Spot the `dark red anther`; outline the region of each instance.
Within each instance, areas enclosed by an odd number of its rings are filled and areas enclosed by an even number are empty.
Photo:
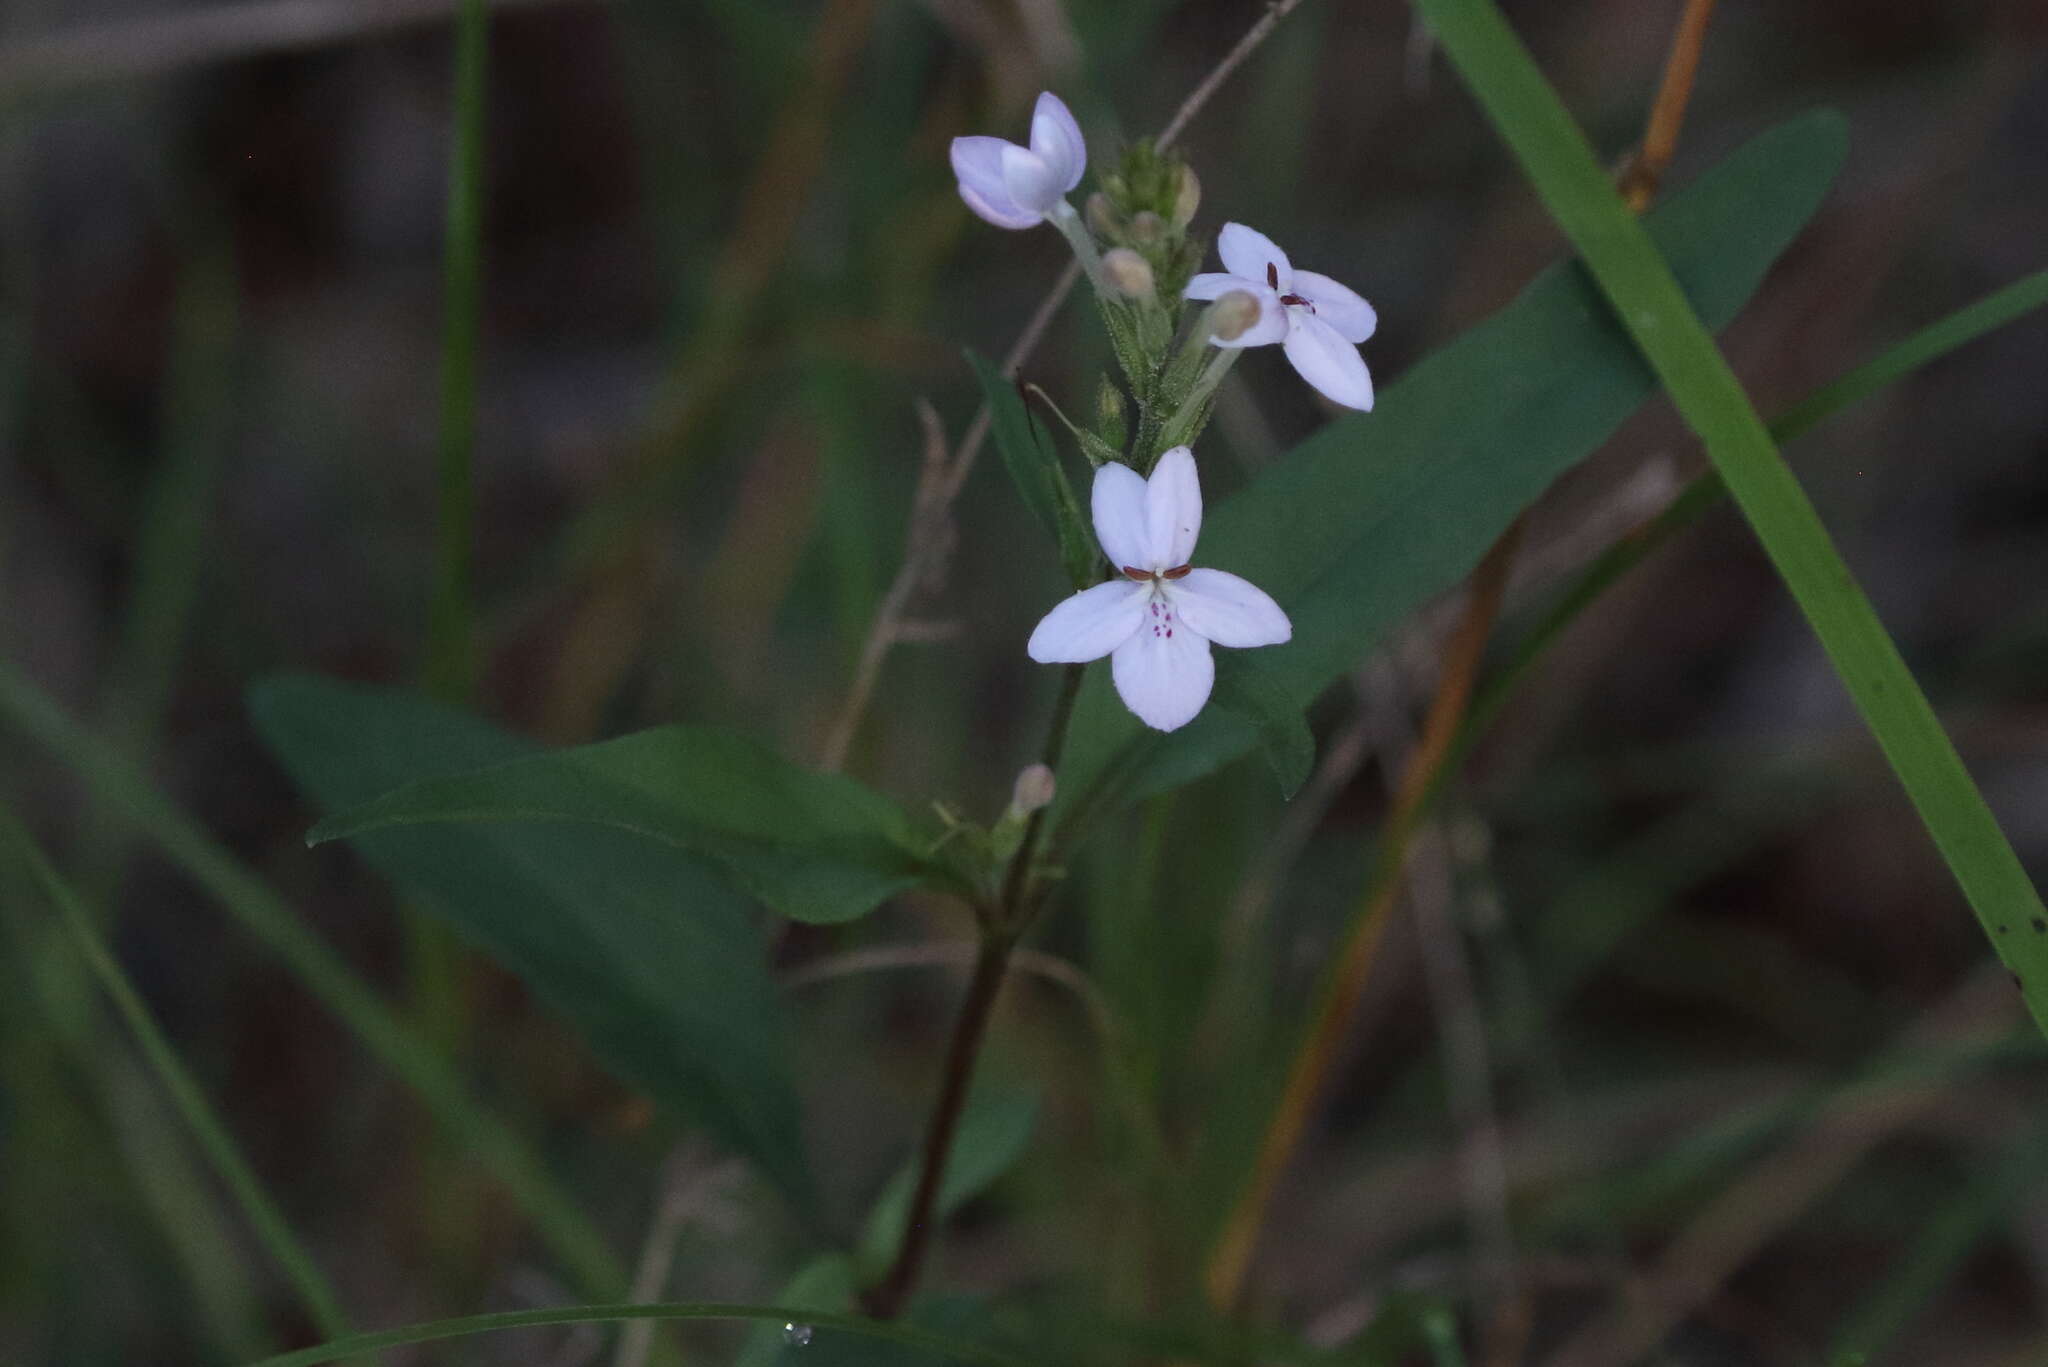
[[[1192,564],[1183,564],[1181,566],[1163,571],[1160,577],[1169,580],[1176,580],[1184,577],[1192,571]]]
[[[1129,579],[1140,582],[1148,581],[1154,577],[1150,572],[1130,566],[1122,566],[1122,573]]]
[[[1267,266],[1267,278],[1269,287],[1277,291],[1279,287],[1279,281],[1276,263],[1269,262]]]

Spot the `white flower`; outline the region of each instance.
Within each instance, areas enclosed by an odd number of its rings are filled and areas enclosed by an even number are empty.
[[[1373,382],[1356,346],[1369,338],[1376,329],[1376,311],[1354,291],[1325,275],[1293,268],[1286,254],[1265,235],[1234,221],[1223,226],[1217,243],[1226,272],[1197,274],[1184,290],[1188,299],[1212,300],[1239,289],[1260,301],[1260,322],[1233,339],[1210,338],[1216,346],[1243,347],[1281,342],[1292,365],[1305,380],[1335,403],[1364,411],[1373,407]]]
[[[1236,574],[1189,567],[1202,516],[1200,488],[1191,449],[1180,445],[1162,455],[1148,481],[1121,463],[1105,463],[1096,473],[1091,506],[1098,541],[1120,577],[1069,596],[1040,621],[1026,647],[1031,658],[1042,663],[1082,663],[1111,655],[1113,680],[1125,704],[1148,726],[1169,732],[1191,721],[1206,703],[1215,677],[1210,644],[1242,648],[1284,643],[1291,638],[1290,620],[1270,596]]]
[[[959,194],[973,212],[996,226],[1013,229],[1031,228],[1064,208],[1064,196],[1076,187],[1087,164],[1086,146],[1077,123],[1064,103],[1050,91],[1039,95],[1033,117],[1028,148],[989,136],[957,137],[951,143],[951,162],[957,176]]]

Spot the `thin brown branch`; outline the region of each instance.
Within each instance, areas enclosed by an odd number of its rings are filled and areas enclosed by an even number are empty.
[[[1406,765],[1380,841],[1383,854],[1325,984],[1311,1029],[1292,1063],[1281,1098],[1268,1125],[1253,1170],[1211,1254],[1203,1280],[1211,1305],[1223,1310],[1236,1302],[1270,1198],[1296,1147],[1344,1039],[1402,885],[1398,871],[1440,767],[1458,731],[1505,587],[1523,525],[1518,519],[1489,552],[1474,573],[1465,613],[1445,650],[1444,669],[1420,739]]]
[[[1620,177],[1619,188],[1629,207],[1638,214],[1646,210],[1654,199],[1675,152],[1692,91],[1715,0],[1688,0],[1667,56],[1658,94],[1652,109],[1640,149]]]

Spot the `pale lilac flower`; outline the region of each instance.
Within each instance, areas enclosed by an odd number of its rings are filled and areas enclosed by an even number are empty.
[[[1028,228],[1057,215],[1074,213],[1063,197],[1080,182],[1087,160],[1086,145],[1076,121],[1064,103],[1049,91],[1038,96],[1027,147],[989,136],[957,137],[951,143],[951,162],[958,181],[958,193],[972,211],[995,226],[1012,229]]]
[[[1110,655],[1114,683],[1125,704],[1148,726],[1170,732],[1195,718],[1209,697],[1215,675],[1210,644],[1241,648],[1278,644],[1291,639],[1291,623],[1272,597],[1237,575],[1188,564],[1202,522],[1201,492],[1190,448],[1179,445],[1162,455],[1148,481],[1120,462],[1105,463],[1096,473],[1091,507],[1098,540],[1119,577],[1072,595],[1040,620],[1026,647],[1031,658],[1042,663],[1083,663]]]
[[[1245,291],[1260,301],[1261,315],[1258,323],[1233,339],[1210,338],[1214,346],[1243,347],[1282,342],[1287,358],[1302,377],[1334,403],[1366,411],[1373,407],[1373,382],[1356,345],[1368,339],[1377,327],[1374,309],[1353,290],[1322,274],[1293,268],[1286,254],[1265,235],[1234,221],[1223,226],[1216,245],[1226,272],[1197,274],[1186,287],[1185,298],[1213,300],[1233,291]]]

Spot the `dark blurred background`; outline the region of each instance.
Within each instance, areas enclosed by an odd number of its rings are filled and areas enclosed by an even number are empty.
[[[1311,1342],[1339,1343],[1400,1288],[1459,1294],[1504,1274],[1533,1291],[1532,1362],[1666,1272],[1702,1285],[1663,1349],[1666,1363],[1818,1363],[1857,1315],[1892,1317],[1884,1361],[1977,1365],[2048,1361],[2045,1076],[1967,909],[1742,521],[1725,508],[1644,565],[1573,628],[1470,765],[1378,968],[1353,1057],[1275,1208],[1253,1303]],[[956,440],[976,402],[960,347],[1002,353],[1063,264],[1056,235],[991,230],[958,204],[944,154],[955,133],[1021,135],[1038,89],[1069,99],[1101,165],[1122,139],[1155,129],[1260,11],[1251,0],[518,0],[491,22],[476,561],[486,714],[549,741],[580,741],[678,717],[732,724],[815,758],[900,553],[928,398]],[[348,850],[301,846],[311,811],[257,744],[242,705],[249,681],[284,668],[396,683],[420,676],[431,573],[452,40],[441,0],[6,0],[0,40],[0,655],[131,756],[378,988],[434,1031],[631,1259],[677,1135],[500,970],[465,955],[452,1009],[421,998],[400,903]],[[1102,1137],[1121,1085],[1180,1143],[1257,1121],[1241,1070],[1269,1070],[1360,880],[1390,779],[1428,697],[1449,604],[1424,612],[1317,710],[1326,781],[1286,807],[1254,760],[1131,818],[1129,840],[1098,842],[1037,940],[1092,975],[1129,1030],[1139,1080],[1105,1081],[1070,1000],[1034,982],[1013,989],[987,1067],[1042,1099],[1032,1153],[940,1250],[942,1281],[1002,1298],[1092,1291],[1133,1317],[1185,1298],[1200,1251],[1169,1236],[1171,1195],[1111,1191],[1124,1153]],[[2038,1],[1722,0],[1671,180],[1680,185],[1761,128],[1817,105],[1848,115],[1852,155],[1832,198],[1727,337],[1731,356],[1766,414],[1944,313],[2048,263],[2048,18]],[[0,791],[90,899],[128,971],[363,1326],[572,1298],[515,1209],[267,952],[38,748],[0,733]],[[1381,383],[1512,296],[1561,244],[1495,138],[1402,4],[1307,0],[1184,136],[1205,191],[1198,228],[1242,218],[1372,299],[1383,321],[1366,353]],[[219,1362],[310,1337],[303,1315],[199,1166],[124,1034],[89,991],[53,995],[34,952],[0,964],[0,1362]],[[1844,413],[1788,452],[2037,877],[2048,864],[2048,319],[2012,325]],[[1052,680],[1020,648],[1061,579],[991,461],[962,498],[957,554],[917,611],[935,638],[896,649],[848,769],[904,799],[993,813],[1036,746]],[[923,1114],[957,977],[927,971],[850,974],[791,987],[821,1168],[853,1212],[903,1154]],[[1658,402],[1538,507],[1503,630],[1701,466],[1698,448]],[[1583,0],[1506,7],[1606,157],[1639,138],[1678,0]],[[803,1254],[795,1224],[707,1144],[674,1157],[697,1184],[670,1288],[680,1297],[772,1299]],[[1272,353],[1239,365],[1203,453],[1213,502],[1328,417]],[[855,928],[782,936],[784,973],[863,947],[963,936],[958,909],[912,899]],[[1085,409],[1105,355],[1086,309],[1067,310],[1024,375]],[[608,1362],[596,1338],[556,1332],[389,1361]],[[1191,1050],[1219,973],[1251,965],[1255,1000]],[[1911,1040],[1954,1046],[1941,1068],[1885,1071]],[[1490,1189],[1456,1160],[1477,1130],[1498,1160]],[[31,933],[48,910],[0,886]]]

